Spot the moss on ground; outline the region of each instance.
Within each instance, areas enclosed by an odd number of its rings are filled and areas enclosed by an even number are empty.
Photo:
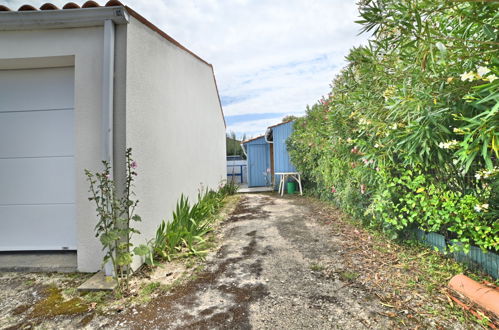
[[[83,314],[89,310],[89,305],[80,298],[76,297],[66,300],[61,292],[61,290],[55,287],[50,287],[44,291],[47,296],[43,299],[37,302],[33,307],[30,317],[35,318],[48,318],[63,315],[70,315]]]

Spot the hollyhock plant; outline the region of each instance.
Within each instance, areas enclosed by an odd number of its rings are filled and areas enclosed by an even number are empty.
[[[138,230],[132,227],[132,222],[141,222],[141,217],[135,211],[139,201],[133,198],[134,178],[138,174],[131,170],[138,166],[132,158],[132,149],[128,148],[125,153],[127,170],[123,192],[118,194],[116,186],[111,174],[111,164],[107,161],[102,161],[104,168],[102,172],[92,172],[86,169],[85,173],[89,186],[90,195],[89,200],[95,203],[97,215],[97,223],[95,227],[95,235],[101,243],[104,251],[103,264],[105,270],[108,264],[113,269],[108,272],[115,278],[118,292],[123,293],[129,291],[129,281],[131,274],[131,266],[134,255],[144,257],[150,253],[147,245],[143,244],[134,247],[131,238],[133,234],[141,234]]]

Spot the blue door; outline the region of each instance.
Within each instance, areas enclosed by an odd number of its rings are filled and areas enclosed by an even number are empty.
[[[270,150],[269,146],[266,142],[265,144],[247,144],[248,154],[248,168],[249,176],[248,187],[256,187],[267,186],[271,185],[270,180],[271,180],[270,169]]]

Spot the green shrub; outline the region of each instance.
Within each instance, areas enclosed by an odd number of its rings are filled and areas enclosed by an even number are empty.
[[[497,57],[498,31],[497,3],[415,0],[366,0],[358,2],[364,30],[374,32],[369,45],[352,49],[347,58],[347,65],[333,81],[331,93],[306,110],[306,116],[295,121],[293,134],[288,141],[288,149],[293,162],[306,180],[314,185],[313,191],[369,225],[379,227],[398,238],[406,229],[414,227],[443,234],[450,240],[460,241],[465,249],[472,243],[486,250],[499,251],[499,61]]]

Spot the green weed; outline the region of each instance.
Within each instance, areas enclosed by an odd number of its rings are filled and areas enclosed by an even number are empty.
[[[321,271],[325,269],[325,267],[323,265],[315,263],[313,263],[309,266],[310,270],[315,271]]]
[[[91,291],[93,292],[84,293],[86,294],[82,295],[82,299],[89,303],[95,303],[99,304],[105,302],[106,298],[110,297],[110,292],[100,291]]]
[[[359,273],[352,271],[343,271],[339,273],[340,278],[342,281],[351,282],[355,280],[359,277]]]
[[[141,294],[143,296],[147,296],[151,294],[157,290],[160,286],[161,284],[158,282],[152,282],[148,284],[143,288],[142,287]]]

